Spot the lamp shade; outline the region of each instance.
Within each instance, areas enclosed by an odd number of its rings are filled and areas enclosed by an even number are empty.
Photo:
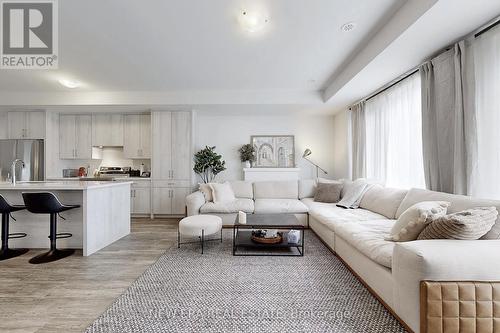
[[[304,158],[312,154],[312,152],[308,147],[304,152],[302,157]]]

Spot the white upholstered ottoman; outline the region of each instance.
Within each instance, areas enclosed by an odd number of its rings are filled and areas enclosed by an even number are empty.
[[[183,244],[201,243],[201,252],[203,255],[204,245],[204,241],[220,240],[222,243],[222,220],[220,217],[212,215],[195,215],[184,218],[179,222],[178,231],[178,249],[182,243]],[[199,241],[191,242],[187,242],[181,243],[181,235],[191,238],[199,238]],[[219,233],[220,231],[220,238],[214,239],[205,239],[205,237]]]

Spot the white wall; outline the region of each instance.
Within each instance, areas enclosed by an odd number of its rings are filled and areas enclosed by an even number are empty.
[[[242,165],[239,159],[238,149],[244,144],[250,143],[250,135],[295,135],[295,146],[296,164],[301,170],[301,178],[313,178],[316,170],[301,156],[306,147],[311,149],[313,153],[310,158],[330,173],[326,177],[332,176],[334,169],[333,143],[334,139],[333,115],[307,114],[307,112],[273,113],[256,110],[251,115],[243,105],[239,111],[237,105],[233,111],[197,111],[195,127],[195,150],[197,151],[207,146],[217,146],[216,151],[221,154],[226,162],[227,170],[220,174],[219,180],[225,180],[242,179]]]
[[[333,177],[337,179],[340,178],[351,178],[351,171],[349,151],[350,151],[349,126],[348,115],[347,111],[342,111],[335,115],[333,119],[333,131],[334,135],[333,142]]]

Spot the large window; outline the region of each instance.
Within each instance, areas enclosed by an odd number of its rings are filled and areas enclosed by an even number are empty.
[[[477,163],[473,169],[471,185],[471,195],[495,199],[500,199],[500,26],[498,26],[476,38],[474,45],[474,57],[476,89],[476,105],[477,139],[478,143],[477,154]]]
[[[366,178],[382,181],[388,187],[409,188],[414,187],[425,188],[422,147],[421,89],[420,73],[416,73],[367,101],[365,106],[366,136]]]

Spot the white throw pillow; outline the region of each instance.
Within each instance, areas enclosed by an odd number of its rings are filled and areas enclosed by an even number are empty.
[[[211,202],[213,201],[212,188],[211,188],[209,183],[205,183],[201,184],[200,182],[199,187],[199,189],[202,194],[204,195],[206,202]]]
[[[417,203],[410,207],[404,212],[403,212],[394,225],[391,230],[390,236],[386,237],[386,240],[402,242],[416,240],[418,236],[423,230],[433,219],[444,216],[446,215],[448,206],[450,205],[450,202],[442,201],[426,201]]]
[[[222,203],[235,201],[236,199],[234,192],[229,182],[226,182],[222,184],[216,183],[211,183],[209,184],[212,190],[213,200],[216,203]]]

